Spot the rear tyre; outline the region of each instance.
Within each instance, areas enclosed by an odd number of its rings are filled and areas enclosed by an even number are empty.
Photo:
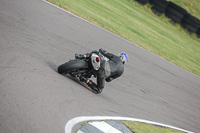
[[[57,68],[58,73],[62,74],[66,74],[77,70],[84,69],[88,68],[88,65],[86,61],[82,60],[70,60],[72,61],[66,62],[66,63],[59,66],[58,69]]]

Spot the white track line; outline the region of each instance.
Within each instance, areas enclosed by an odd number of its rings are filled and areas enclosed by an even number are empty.
[[[115,116],[117,117],[105,116],[83,116],[81,117],[77,117],[72,119],[66,123],[65,128],[65,133],[71,133],[72,131],[72,129],[76,124],[87,121],[96,121],[111,120],[120,120],[129,121],[142,122],[155,125],[169,128],[181,131],[187,133],[193,133],[193,132],[183,129],[168,125],[160,123],[150,121],[146,120],[139,119],[127,117],[119,117]]]

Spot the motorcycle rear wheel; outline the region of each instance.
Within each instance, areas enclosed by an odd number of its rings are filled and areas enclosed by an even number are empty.
[[[82,60],[72,60],[70,61],[65,63],[59,66],[57,70],[59,72],[57,73],[63,74],[67,74],[74,71],[79,70],[87,69],[88,67],[88,63],[86,61]]]

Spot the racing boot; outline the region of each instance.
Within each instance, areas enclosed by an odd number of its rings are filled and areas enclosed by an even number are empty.
[[[97,94],[101,93],[102,90],[97,88],[97,86],[93,81],[88,79],[85,83],[90,87],[95,94]]]
[[[80,76],[79,78],[81,82],[85,82],[92,90],[95,94],[98,94],[102,92],[98,89],[96,84],[91,80],[87,79],[84,77]]]

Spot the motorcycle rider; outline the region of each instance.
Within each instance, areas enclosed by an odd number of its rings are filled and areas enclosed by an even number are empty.
[[[127,63],[128,59],[128,55],[127,54],[123,52],[119,53],[119,55],[115,55],[111,53],[109,53],[103,49],[99,49],[99,51],[92,51],[91,53],[83,54],[85,55],[79,54],[75,54],[75,58],[79,59],[88,58],[94,53],[99,54],[99,52],[110,60],[107,61],[103,60],[98,71],[97,72],[97,84],[95,84],[92,80],[86,79],[82,77],[80,77],[80,80],[84,82],[92,89],[94,93],[98,94],[101,93],[105,85],[105,81],[110,82],[114,79],[118,78],[119,77],[123,74],[124,70],[124,64]]]

